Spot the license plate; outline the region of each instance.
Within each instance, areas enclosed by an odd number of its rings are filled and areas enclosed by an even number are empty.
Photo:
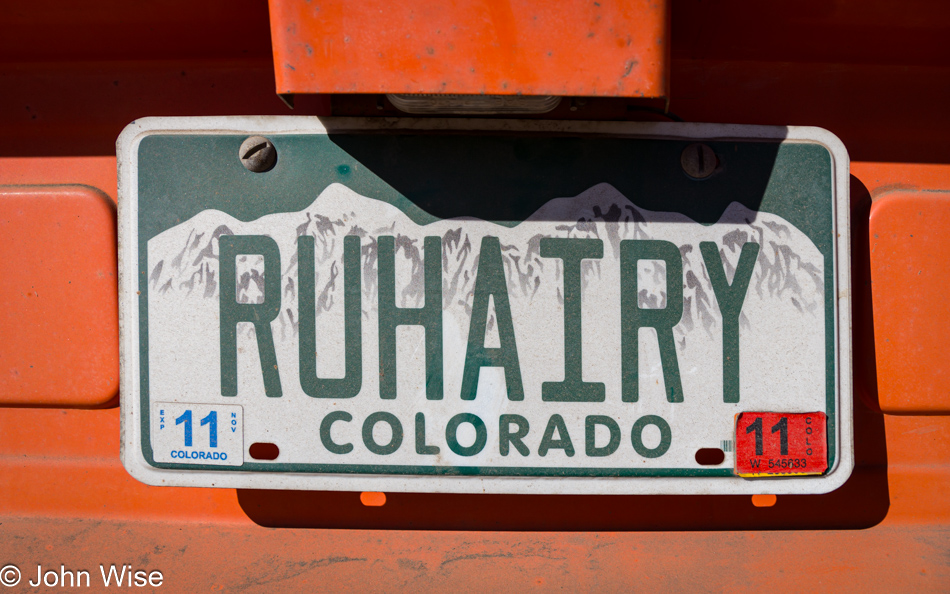
[[[381,491],[543,493],[822,493],[842,485],[852,470],[848,193],[848,155],[839,140],[822,129],[687,124],[219,117],[143,119],[128,126],[118,141],[123,464],[134,477],[153,485]],[[738,416],[745,413],[811,414],[821,427],[828,467],[815,475],[741,473],[736,449]],[[775,449],[761,457],[788,470],[802,454]],[[264,161],[272,147],[277,159],[256,168],[241,159]],[[241,146],[251,136],[265,136],[269,145]]]

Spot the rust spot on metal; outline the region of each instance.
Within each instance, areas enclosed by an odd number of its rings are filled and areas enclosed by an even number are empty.
[[[625,65],[625,69],[624,73],[620,78],[626,78],[632,72],[633,68],[639,64],[638,60],[628,60]]]

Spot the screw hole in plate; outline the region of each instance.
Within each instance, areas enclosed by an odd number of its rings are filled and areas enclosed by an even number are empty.
[[[279,455],[279,449],[276,444],[263,442],[258,442],[251,445],[249,449],[249,455],[256,460],[275,460]]]
[[[725,454],[722,449],[716,448],[702,448],[697,451],[695,457],[697,463],[703,466],[715,466],[721,464],[725,459]]]

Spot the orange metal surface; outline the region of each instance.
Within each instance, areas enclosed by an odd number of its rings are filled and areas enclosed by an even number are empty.
[[[628,97],[666,97],[668,88],[669,57],[669,12],[666,0],[631,0],[623,3],[582,0],[547,2],[536,0],[482,0],[460,1],[366,0],[361,2],[285,0],[269,0],[277,93],[432,93],[615,96]]]
[[[871,531],[709,533],[695,532],[641,533],[535,533],[264,530],[230,526],[173,525],[163,523],[3,518],[5,541],[0,552],[7,553],[16,547],[25,578],[36,580],[36,566],[88,570],[101,585],[98,564],[131,563],[135,569],[162,570],[164,581],[160,592],[305,592],[312,591],[395,592],[409,591],[480,592],[566,591],[607,592],[805,591],[810,592],[945,592],[950,576],[946,561],[946,530],[926,525],[914,530],[884,527]]]
[[[360,495],[360,500],[363,505],[369,507],[380,507],[386,504],[386,494],[379,492],[362,492]]]
[[[947,297],[950,292],[950,188],[942,192],[892,192],[873,204],[870,219],[870,251],[878,380],[878,401],[883,412],[929,414],[950,413],[950,345],[947,340],[947,331],[950,326],[950,310],[947,306]]]
[[[75,406],[104,405],[118,396],[118,341],[115,206],[108,196],[90,186],[0,186],[0,258],[6,271],[0,287],[0,378],[0,403],[10,405]]]
[[[900,307],[920,307],[938,315],[941,300],[919,287],[915,303],[881,291],[887,282],[870,251],[869,223],[911,233],[912,203],[950,189],[950,43],[950,5],[923,0],[901,3],[855,0],[786,3],[677,1],[672,4],[670,109],[688,121],[820,125],[840,136],[851,154],[856,468],[851,480],[834,494],[778,498],[771,507],[756,507],[748,497],[593,497],[386,494],[385,506],[366,507],[358,493],[319,493],[147,487],[131,478],[118,461],[118,409],[15,408],[0,404],[0,565],[18,564],[26,579],[35,579],[36,566],[88,570],[98,579],[98,564],[123,563],[164,572],[166,591],[449,590],[683,590],[948,591],[950,581],[950,416],[880,413],[895,410],[888,386],[899,385],[903,402],[935,402],[938,371],[943,371],[939,341],[926,343],[932,366],[901,384],[910,366],[887,356],[877,318],[900,334],[910,331]],[[145,115],[288,114],[276,96],[265,0],[210,0],[199,5],[178,0],[144,3],[98,0],[79,9],[62,0],[25,3],[5,3],[0,27],[0,185],[84,184],[115,196],[114,138],[128,121]],[[627,103],[592,97],[565,116],[582,119],[635,119],[644,117]],[[327,96],[298,96],[295,114],[328,114],[331,101]],[[598,57],[563,43],[578,66],[590,70]],[[433,33],[389,19],[385,35]],[[932,224],[928,241],[939,242],[943,225]],[[946,320],[922,328],[938,338]],[[916,244],[892,243],[891,255]],[[468,9],[448,2],[441,11]]]
[[[57,158],[53,157],[38,158],[22,157],[0,157],[0,185],[81,185],[95,188],[104,193],[114,204],[117,191],[117,181],[116,158],[112,156]]]

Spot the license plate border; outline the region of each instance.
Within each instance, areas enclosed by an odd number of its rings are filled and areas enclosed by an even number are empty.
[[[666,494],[703,493],[819,493],[831,491],[845,482],[853,469],[850,339],[850,293],[840,290],[835,298],[837,383],[834,410],[837,421],[833,432],[834,464],[822,477],[788,477],[748,480],[730,475],[732,480],[705,476],[669,477],[658,476],[584,477],[459,476],[451,473],[417,474],[310,474],[279,472],[224,472],[212,470],[169,470],[148,462],[141,446],[145,435],[138,411],[144,407],[139,400],[138,309],[135,296],[138,236],[137,221],[137,147],[143,138],[152,134],[274,134],[376,131],[436,131],[577,134],[684,140],[745,140],[807,142],[823,145],[832,156],[834,197],[835,266],[837,287],[850,287],[849,204],[849,160],[843,144],[827,130],[808,127],[779,127],[709,124],[586,122],[563,122],[520,120],[480,120],[324,118],[287,116],[244,117],[240,116],[205,117],[145,118],[129,124],[117,141],[119,196],[118,200],[120,316],[121,459],[132,476],[146,483],[164,485],[327,490],[534,493],[643,493]]]

